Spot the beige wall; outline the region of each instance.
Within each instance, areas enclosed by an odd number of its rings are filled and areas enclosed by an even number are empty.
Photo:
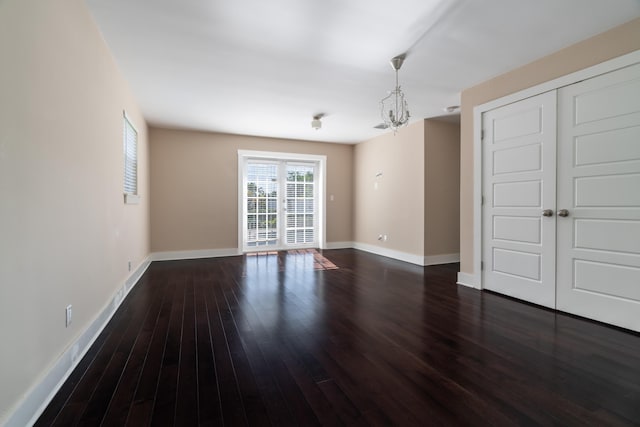
[[[39,382],[52,365],[109,302],[129,274],[127,262],[131,261],[135,269],[149,254],[148,203],[149,199],[146,124],[82,0],[56,2],[32,0],[3,0],[0,4],[0,215],[0,423],[4,421],[31,387]],[[122,109],[126,110],[139,130],[139,183],[142,202],[138,205],[123,205],[123,174]],[[65,306],[73,304],[73,324],[65,328]]]
[[[460,168],[460,124],[431,119],[425,121],[425,150],[425,194],[424,203],[425,223],[424,246],[425,256],[452,254],[459,253],[460,236],[459,232]]]
[[[326,242],[347,242],[352,240],[352,179],[353,147],[348,145],[278,139],[155,128],[150,128],[151,193],[151,247],[153,252],[208,249],[229,249],[238,247],[238,159],[238,149],[321,155],[327,155],[327,183],[326,194],[335,196],[333,201],[326,200]]]
[[[395,136],[390,132],[355,146],[354,171],[355,188],[354,209],[354,241],[360,243],[420,256],[424,254],[424,122],[422,120],[399,130]],[[376,240],[379,234],[387,235],[389,239],[385,242]],[[382,172],[381,177],[375,178],[378,172]]]
[[[473,274],[473,241],[474,237],[473,222],[473,111],[474,107],[495,99],[588,67],[622,55],[640,49],[640,19],[636,19],[628,23],[569,47],[522,67],[466,90],[462,92],[461,155],[460,233],[461,271]]]

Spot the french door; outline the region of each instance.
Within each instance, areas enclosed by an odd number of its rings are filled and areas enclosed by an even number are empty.
[[[242,208],[241,212],[242,232],[242,251],[291,249],[320,246],[319,187],[319,163],[314,161],[245,157],[242,162]]]

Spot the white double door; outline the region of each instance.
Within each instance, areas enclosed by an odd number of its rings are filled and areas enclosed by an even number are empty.
[[[635,330],[640,332],[640,64],[629,67],[495,109],[483,114],[483,287],[538,304]]]

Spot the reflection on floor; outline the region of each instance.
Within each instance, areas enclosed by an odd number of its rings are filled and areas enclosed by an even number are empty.
[[[253,264],[252,260],[255,259],[256,264],[268,268],[277,268],[277,271],[282,272],[286,270],[310,271],[317,270],[334,270],[339,268],[336,265],[325,257],[315,249],[295,249],[297,250],[253,252],[245,254],[246,261],[243,276],[246,278],[249,264]]]

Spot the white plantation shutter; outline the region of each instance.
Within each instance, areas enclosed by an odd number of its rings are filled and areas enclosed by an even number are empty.
[[[128,195],[137,195],[137,144],[138,136],[137,132],[125,114],[124,117],[124,131],[123,135],[124,147],[124,193]]]

